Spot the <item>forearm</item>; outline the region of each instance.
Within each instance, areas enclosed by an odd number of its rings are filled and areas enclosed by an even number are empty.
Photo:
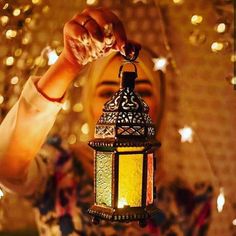
[[[74,79],[81,69],[83,67],[78,64],[73,64],[66,59],[63,52],[62,53],[59,57],[56,63],[49,68],[48,70],[42,77],[37,84],[37,87],[40,92],[47,98],[53,101],[60,101],[67,89],[72,80]]]

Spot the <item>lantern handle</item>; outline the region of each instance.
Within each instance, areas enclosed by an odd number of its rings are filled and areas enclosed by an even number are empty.
[[[121,78],[123,70],[123,67],[127,64],[132,64],[134,68],[134,71],[137,75],[137,68],[134,62],[132,61],[124,61],[122,65],[121,65],[119,70],[118,77]]]

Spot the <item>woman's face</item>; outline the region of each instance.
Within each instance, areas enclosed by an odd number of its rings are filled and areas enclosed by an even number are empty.
[[[110,99],[113,94],[119,90],[120,79],[118,77],[118,73],[120,66],[122,62],[120,57],[116,56],[111,60],[106,68],[102,74],[100,79],[96,87],[94,97],[93,96],[94,102],[92,108],[93,117],[96,122],[100,118],[104,104]],[[160,88],[155,88],[154,85],[143,70],[138,63],[136,64],[138,72],[138,78],[136,79],[135,90],[143,99],[148,105],[150,109],[150,115],[154,123],[156,121],[159,114],[160,108],[159,104],[160,102]],[[129,64],[124,66],[124,69],[133,70],[133,66]],[[159,92],[153,92],[157,90]],[[152,68],[149,69],[152,70]],[[160,83],[155,83],[158,84]]]

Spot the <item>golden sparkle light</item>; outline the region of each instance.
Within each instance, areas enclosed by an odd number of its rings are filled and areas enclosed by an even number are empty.
[[[97,3],[97,0],[88,0],[86,1],[87,5],[93,5]]]
[[[193,15],[191,18],[191,22],[193,25],[197,25],[201,23],[203,21],[203,17],[200,15]]]
[[[173,3],[177,4],[181,4],[185,1],[183,0],[173,0]]]
[[[8,66],[12,66],[14,63],[14,57],[10,56],[6,58],[5,64]]]
[[[21,12],[22,11],[18,8],[16,9],[14,9],[13,14],[15,16],[19,16]]]
[[[236,226],[236,217],[232,222],[233,225]]]
[[[15,30],[10,29],[6,31],[6,38],[10,39],[16,37],[17,33],[17,31]]]
[[[223,209],[225,202],[224,190],[221,186],[220,191],[220,192],[217,198],[217,209],[219,213],[223,211]]]
[[[1,105],[4,101],[4,98],[1,94],[0,96],[0,103]]]
[[[1,16],[1,18],[0,18],[2,26],[5,26],[9,21],[9,17],[4,15],[5,16]]]
[[[168,60],[164,57],[161,57],[157,58],[153,58],[152,60],[154,64],[154,66],[153,70],[155,71],[160,70],[164,72],[166,71],[166,68],[168,64]]]
[[[2,190],[0,188],[0,199],[4,197],[4,194]]]
[[[216,27],[216,31],[219,33],[224,33],[226,29],[226,24],[224,23],[219,23]]]
[[[224,44],[220,42],[213,42],[211,45],[211,50],[214,52],[218,52],[222,50],[224,46]]]
[[[233,76],[231,80],[231,84],[234,85],[236,85],[236,76]]]
[[[193,132],[192,128],[188,126],[184,126],[184,128],[180,129],[178,130],[180,131],[178,131],[181,136],[181,142],[187,142],[192,143],[193,139]]]
[[[83,104],[81,103],[76,103],[73,107],[73,111],[75,112],[79,112],[83,111]]]
[[[48,58],[48,65],[52,65],[53,64],[57,61],[58,57],[58,56],[55,50],[53,50],[49,49],[47,54]]]
[[[14,85],[18,83],[19,82],[19,78],[17,76],[13,76],[15,77],[12,77],[11,82],[12,85]]]
[[[87,135],[89,132],[89,127],[88,123],[84,123],[81,127],[81,131],[82,133]]]

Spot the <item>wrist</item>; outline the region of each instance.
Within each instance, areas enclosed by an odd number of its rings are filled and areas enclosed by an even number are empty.
[[[60,55],[58,60],[60,60],[60,66],[65,66],[63,67],[69,71],[67,72],[71,72],[70,73],[75,75],[75,77],[79,73],[83,66],[83,65],[80,64],[71,59],[70,60],[66,54],[65,50],[64,49]]]

